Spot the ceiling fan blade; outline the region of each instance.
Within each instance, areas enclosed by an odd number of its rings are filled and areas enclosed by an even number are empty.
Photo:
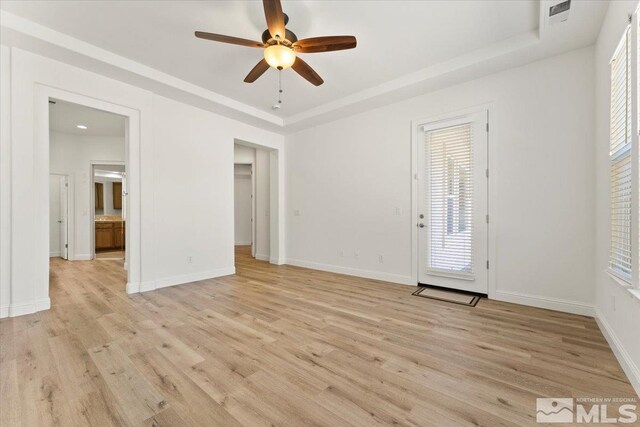
[[[296,57],[296,59],[292,67],[296,72],[308,81],[316,86],[321,86],[324,82],[322,78],[304,61],[300,57]]]
[[[285,31],[285,19],[280,0],[263,0],[263,3],[265,15],[269,32],[274,39],[278,36],[280,40],[284,40],[286,36]]]
[[[204,39],[220,42],[237,45],[252,47],[264,47],[264,44],[262,42],[254,41],[246,39],[223,35],[211,33],[206,32],[196,31],[195,36],[199,38]]]
[[[355,48],[357,44],[357,39],[353,36],[326,36],[322,37],[316,37],[299,40],[293,44],[296,53],[312,53],[333,51],[349,49]]]
[[[256,80],[269,69],[269,65],[264,58],[261,61],[257,63],[244,79],[244,82],[248,83],[252,83]]]

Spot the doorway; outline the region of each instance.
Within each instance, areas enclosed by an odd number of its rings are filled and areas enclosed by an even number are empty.
[[[271,238],[272,231],[277,230],[272,223],[272,197],[274,193],[271,187],[275,182],[272,177],[274,157],[274,152],[257,145],[235,139],[233,168],[234,174],[234,225],[235,263],[236,267],[241,263],[255,260],[272,261]]]
[[[253,163],[249,164],[234,164],[234,234],[235,246],[251,246],[251,255],[255,258],[255,240],[254,213],[255,209],[254,202],[254,192]]]
[[[109,227],[109,244],[101,249],[110,250],[106,258],[119,261],[112,264],[102,266],[100,271],[113,277],[121,277],[122,283],[113,283],[124,291],[127,283],[124,267],[126,231],[124,224],[127,210],[125,186],[127,139],[127,118],[121,115],[56,98],[49,98],[49,216],[50,278],[55,278],[56,292],[59,296],[68,285],[66,273],[70,267],[66,262],[89,262],[96,258],[96,234],[107,236],[105,227]],[[88,272],[95,267],[85,266]]]
[[[484,111],[440,120],[420,123],[417,127],[417,215],[417,255],[418,283],[483,294],[488,294],[488,161],[487,150],[488,114]]]
[[[92,183],[90,187],[93,192],[92,203],[92,233],[93,241],[92,248],[93,258],[97,260],[119,260],[124,261],[126,254],[126,169],[124,162],[111,162],[92,165]]]

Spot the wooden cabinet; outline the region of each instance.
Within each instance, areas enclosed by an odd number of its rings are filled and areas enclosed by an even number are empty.
[[[112,184],[113,196],[113,208],[116,209],[122,209],[122,183],[120,182],[113,182]]]
[[[117,248],[123,248],[124,250],[125,243],[124,222],[119,222],[121,223],[114,223],[113,233],[114,245]]]
[[[101,183],[97,183],[96,181],[95,186],[95,209],[104,209],[104,199],[103,184]]]
[[[125,250],[125,221],[97,221],[95,224],[95,248],[96,252],[108,250]]]

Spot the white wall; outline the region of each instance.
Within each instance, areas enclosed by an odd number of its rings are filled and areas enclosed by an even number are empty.
[[[11,221],[10,217],[11,213],[11,105],[10,101],[11,83],[10,75],[11,71],[11,50],[5,46],[0,46],[0,318],[8,316],[11,299],[11,291],[10,287],[11,275],[10,259],[11,253]]]
[[[252,190],[252,174],[251,165],[240,165],[236,164],[234,167],[234,237],[235,245],[251,245],[253,232],[252,227]]]
[[[290,263],[410,284],[412,275],[411,168],[411,119],[422,119],[490,103],[491,225],[496,253],[490,254],[492,269],[491,297],[583,313],[593,312],[594,290],[592,266],[595,249],[593,192],[594,180],[593,160],[594,50],[590,47],[551,58],[299,132],[287,137],[287,256]],[[383,255],[384,263],[379,263],[379,255]]]
[[[50,131],[50,173],[69,175],[70,201],[70,208],[71,214],[69,220],[70,231],[69,236],[70,245],[69,259],[74,260],[87,260],[92,258],[91,237],[91,208],[92,198],[91,177],[92,171],[91,162],[102,161],[125,161],[125,144],[124,137],[89,136],[69,134]]]
[[[610,79],[609,62],[628,22],[626,17],[638,7],[638,1],[617,1],[611,3],[596,45],[596,113],[595,117],[596,129],[595,160],[596,170],[597,246],[593,273],[596,281],[596,306],[599,322],[628,376],[639,394],[640,392],[640,299],[633,297],[630,292],[609,276],[606,272],[608,264],[608,253],[610,240],[609,221],[609,196],[610,192],[609,181],[609,139]]]
[[[41,129],[48,107],[46,100],[35,106],[34,101],[42,91],[64,92],[68,98],[84,97],[139,112],[141,118],[139,131],[135,136],[140,139],[139,151],[130,154],[138,163],[129,165],[128,177],[139,174],[139,181],[131,179],[130,196],[139,201],[139,207],[129,206],[139,214],[140,233],[138,253],[130,246],[129,291],[148,290],[233,273],[233,146],[235,138],[260,144],[275,151],[277,162],[284,162],[284,138],[280,135],[220,116],[93,73],[14,48],[8,49],[2,47],[2,71],[10,70],[10,75],[2,74],[2,85],[10,81],[11,97],[10,117],[3,111],[1,120],[10,120],[11,138],[6,137],[4,124],[0,149],[3,155],[2,174],[2,227],[11,219],[9,234],[3,230],[0,247],[8,249],[1,253],[2,274],[0,288],[2,315],[14,316],[48,308],[48,206],[42,207],[41,200],[47,200],[48,184],[42,188],[40,176],[48,171],[48,151],[40,149]],[[284,202],[284,170],[277,177],[276,206]],[[283,218],[276,233],[278,241],[284,246]],[[10,164],[5,166],[4,153],[10,153]],[[284,254],[283,250],[275,255],[280,263]],[[10,295],[7,308],[5,295]],[[9,181],[3,178],[9,172]]]

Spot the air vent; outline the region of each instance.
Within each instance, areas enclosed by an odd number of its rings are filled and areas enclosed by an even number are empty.
[[[562,2],[556,3],[549,7],[548,12],[548,21],[550,25],[566,21],[568,18],[571,2],[571,0],[567,0]]]

